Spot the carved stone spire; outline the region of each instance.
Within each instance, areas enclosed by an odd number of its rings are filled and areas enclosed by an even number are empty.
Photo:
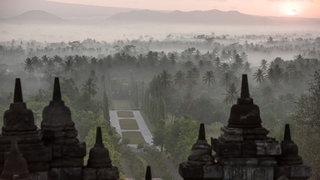
[[[97,127],[96,134],[96,141],[95,146],[104,147],[103,141],[102,138],[101,127]]]
[[[84,143],[80,143],[77,137],[78,133],[72,120],[71,113],[70,109],[65,105],[61,97],[61,93],[59,79],[57,76],[54,80],[53,96],[48,106],[45,107],[42,113],[43,120],[41,123],[41,128],[44,142],[47,146],[52,147],[58,146],[59,147],[63,147],[64,151],[62,152],[57,148],[53,148],[53,158],[50,163],[52,167],[83,167],[83,158],[86,152],[86,147]]]
[[[293,141],[291,139],[291,135],[290,128],[289,124],[286,124],[285,127],[284,137],[284,141],[288,142],[291,141],[289,142]]]
[[[26,134],[35,133],[37,128],[34,123],[34,119],[32,111],[28,109],[26,105],[23,101],[21,82],[19,78],[17,78],[15,82],[13,103],[10,104],[10,108],[4,114],[4,120],[2,134],[5,135],[17,135],[22,133],[23,134],[28,133]]]
[[[21,84],[20,78],[16,78],[15,82],[14,95],[14,101],[12,102],[17,103],[21,103],[23,102],[23,98]]]
[[[198,137],[198,140],[206,140],[206,136],[204,124],[202,122],[200,125]]]
[[[188,158],[188,161],[186,162],[181,163],[179,167],[179,172],[181,176],[185,179],[203,179],[203,167],[213,165],[214,163],[214,159],[212,156],[212,152],[211,147],[207,142],[206,140],[205,127],[203,123],[201,123],[199,129],[198,138],[195,144],[192,146],[191,153]]]
[[[250,98],[249,88],[247,74],[243,74],[242,77],[241,92],[241,98],[243,99]]]
[[[259,128],[261,127],[261,123],[260,112],[259,107],[253,103],[253,99],[251,98],[250,97],[249,91],[248,78],[246,74],[243,74],[242,77],[241,91],[241,95],[236,104],[232,106],[228,123],[228,127],[235,128]]]
[[[41,123],[41,127],[42,129],[51,131],[67,129],[74,129],[74,124],[72,120],[71,115],[70,109],[66,106],[65,105],[61,98],[61,92],[60,87],[59,78],[56,77],[54,81],[53,97],[52,100],[49,105],[44,108],[43,113],[43,120]]]
[[[290,128],[289,124],[286,124],[285,127],[284,135],[284,139],[281,143],[282,152],[281,159],[280,163],[283,164],[288,165],[299,164],[303,164],[302,158],[298,155],[298,146],[292,141],[291,137]]]
[[[18,148],[17,142],[16,140],[12,140],[11,145],[11,149],[5,160],[5,161],[2,173],[0,177],[0,179],[13,179],[14,176],[18,176],[19,178],[17,179],[21,179],[26,178],[29,176],[29,172],[27,167],[27,163],[26,161],[20,152]]]
[[[188,162],[192,164],[200,165],[211,164],[213,163],[213,158],[211,154],[211,148],[206,139],[205,128],[203,123],[201,123],[200,126],[199,130],[198,139],[196,143],[192,146],[192,150],[191,154],[188,158]]]
[[[151,167],[149,166],[147,166],[145,177],[145,180],[152,180]]]
[[[21,147],[21,152],[27,161],[30,172],[41,171],[46,171],[50,168],[48,162],[51,158],[49,148],[45,147],[41,139],[41,136],[34,122],[33,112],[27,108],[26,103],[23,102],[21,82],[18,77],[15,82],[13,103],[11,103],[9,109],[4,113],[3,122],[2,132],[2,136],[0,136],[0,157],[5,157],[5,152],[9,152],[9,145],[12,139],[19,139],[19,143]],[[0,169],[2,169],[5,163],[3,158],[0,158]],[[17,156],[17,151],[13,148],[14,152]],[[15,166],[20,163],[15,162]]]
[[[53,98],[52,100],[55,101],[60,101],[62,100],[61,96],[61,92],[60,87],[59,78],[57,77],[55,77],[54,82]]]
[[[107,168],[112,167],[111,160],[109,155],[109,151],[105,148],[103,144],[102,139],[101,127],[97,127],[96,134],[96,142],[94,146],[90,151],[88,163],[87,167],[90,168]]]
[[[90,150],[88,162],[87,167],[84,169],[83,174],[83,180],[101,179],[110,180],[118,180],[119,178],[119,172],[117,167],[112,166],[111,160],[110,158],[108,149],[105,148],[103,144],[102,137],[101,127],[97,127],[96,134],[96,141],[94,147]]]
[[[291,137],[290,128],[289,124],[286,124],[285,127],[284,135],[284,139],[281,143],[281,147],[282,151],[278,161],[279,166],[275,168],[275,179],[277,179],[282,176],[287,177],[290,179],[297,179],[306,180],[310,178],[312,173],[311,174],[311,169],[310,167],[303,164],[303,159],[299,156],[298,151],[298,146],[292,141]]]

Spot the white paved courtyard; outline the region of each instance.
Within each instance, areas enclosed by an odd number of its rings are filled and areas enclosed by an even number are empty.
[[[153,137],[150,131],[141,114],[140,111],[134,110],[111,110],[110,113],[110,121],[112,126],[115,127],[116,130],[118,134],[122,137],[122,133],[130,131],[139,132],[141,133],[146,143],[150,145],[153,145],[152,141]],[[137,123],[138,127],[138,129],[136,130],[127,130],[121,129],[121,127],[119,121],[121,119],[135,119]],[[127,118],[125,117],[119,117],[118,114],[119,111],[127,111],[132,112],[134,117]]]

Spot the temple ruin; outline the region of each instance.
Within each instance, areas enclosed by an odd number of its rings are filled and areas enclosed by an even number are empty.
[[[291,139],[289,124],[285,126],[284,140],[280,143],[273,138],[266,136],[270,132],[261,125],[260,111],[258,106],[253,103],[253,99],[250,96],[247,75],[242,75],[241,95],[236,104],[232,106],[227,126],[221,128],[222,134],[218,139],[211,138],[211,146],[206,141],[204,125],[200,124],[199,136],[197,142],[193,145],[191,154],[188,158],[188,161],[180,164],[179,171],[180,175],[186,180],[197,179],[224,180],[276,180],[280,179],[301,180],[308,179],[311,175],[311,168],[304,165],[301,158],[298,154],[298,147]]]
[[[44,108],[40,130],[34,123],[33,112],[24,104],[20,79],[16,79],[14,93],[14,99],[9,108],[4,114],[2,132],[0,136],[0,180],[80,180],[119,180],[118,168],[113,166],[108,151],[104,146],[102,136],[101,128],[97,126],[95,146],[90,150],[87,166],[83,164],[86,153],[86,144],[77,139],[77,131],[72,120],[70,109],[65,104],[61,97],[59,79],[55,77],[54,84],[53,97],[48,106]],[[299,180],[308,179],[311,175],[311,168],[303,164],[302,158],[298,154],[298,146],[291,140],[290,128],[288,123],[285,127],[283,142],[279,142],[272,138],[267,136],[269,131],[261,125],[260,111],[258,106],[254,104],[250,96],[247,75],[242,75],[241,95],[236,104],[232,106],[227,126],[223,127],[221,136],[216,139],[211,138],[211,144],[207,143],[204,124],[200,124],[198,139],[192,147],[191,153],[187,161],[180,164],[178,173],[186,180],[204,179],[211,180],[278,180],[282,179]],[[151,180],[151,168],[147,167],[145,179]]]

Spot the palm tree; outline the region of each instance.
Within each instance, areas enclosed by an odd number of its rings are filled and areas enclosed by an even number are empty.
[[[274,67],[270,67],[268,71],[268,77],[270,81],[274,84],[278,84],[281,79],[283,71],[282,73],[282,70],[278,64],[277,63]]]
[[[86,94],[87,92],[90,97],[94,96],[97,92],[97,88],[96,81],[94,78],[90,77],[85,81],[82,88]]]
[[[261,60],[260,68],[264,71],[268,70],[267,69],[267,61],[264,59]]]
[[[232,71],[228,71],[223,73],[221,78],[220,83],[226,87],[227,88],[231,83],[236,81],[237,79],[233,73]]]
[[[265,72],[261,69],[260,68],[258,69],[257,70],[253,75],[255,80],[260,84],[265,81],[265,76],[266,76]]]
[[[45,63],[45,61],[41,60],[36,56],[32,57],[31,59],[34,69],[39,69],[43,67],[43,63]]]
[[[66,73],[71,72],[73,69],[73,61],[70,59],[68,59],[68,60],[64,62],[64,69]]]
[[[171,76],[166,70],[162,70],[164,71],[160,74],[160,80],[161,86],[165,89],[166,89],[171,86]]]
[[[207,71],[203,77],[203,80],[204,84],[207,84],[209,89],[210,86],[211,85],[215,82],[215,78],[214,73],[211,69],[210,71]]]
[[[34,71],[33,62],[30,58],[27,58],[25,61],[25,70],[29,72],[33,72]]]
[[[238,96],[237,97],[238,92],[234,83],[231,83],[229,87],[226,91],[225,98],[224,97],[224,102],[228,104],[232,104],[233,103],[237,100]]]
[[[185,75],[183,71],[179,70],[174,76],[174,84],[179,86],[183,86],[185,83]]]
[[[188,87],[193,88],[197,83],[200,75],[198,74],[200,74],[199,70],[195,67],[187,71],[187,75],[186,76]]]
[[[249,62],[245,62],[244,65],[244,72],[246,73],[250,73],[251,71],[250,67],[250,63]]]

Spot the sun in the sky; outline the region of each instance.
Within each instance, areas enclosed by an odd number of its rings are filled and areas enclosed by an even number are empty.
[[[287,14],[285,15],[292,16],[293,16],[297,14],[298,12],[296,9],[292,8],[288,8],[285,13]]]
[[[289,16],[293,16],[299,14],[300,12],[300,10],[301,6],[300,8],[299,4],[292,2],[288,2],[284,4],[283,3],[282,10],[283,11],[285,15]]]

